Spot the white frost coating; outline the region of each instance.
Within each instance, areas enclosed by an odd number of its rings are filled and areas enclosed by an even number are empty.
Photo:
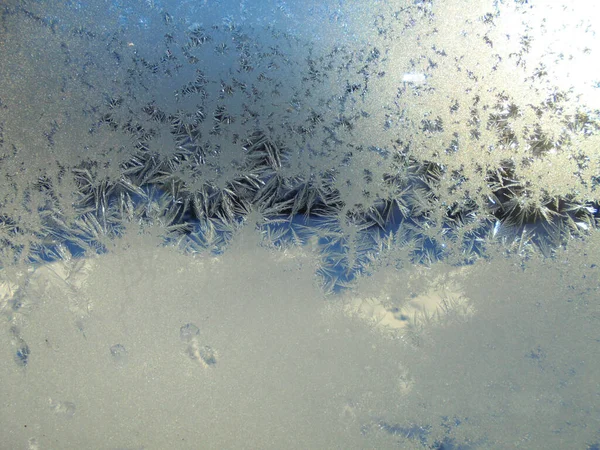
[[[405,73],[402,78],[402,81],[406,83],[410,83],[418,85],[421,85],[426,83],[427,79],[426,75],[423,73],[414,72],[412,73]]]
[[[349,316],[359,318],[377,327],[383,332],[391,332],[401,330],[407,333],[419,333],[418,329],[423,329],[433,325],[442,323],[451,315],[467,318],[473,314],[473,309],[469,300],[462,294],[464,290],[456,278],[464,275],[465,269],[451,270],[443,276],[432,277],[418,292],[399,294],[396,286],[389,283],[383,286],[379,295],[369,297],[351,296],[345,305],[344,310]],[[412,279],[424,276],[417,271]]]
[[[525,15],[519,10],[513,9],[511,5],[500,6],[501,15],[495,19],[499,29],[516,44],[521,37],[528,36],[530,41],[527,53],[528,67],[531,71],[542,66],[552,73],[553,82],[557,88],[566,90],[573,89],[574,94],[580,96],[580,100],[592,108],[600,108],[600,88],[598,88],[600,68],[600,47],[596,31],[597,19],[600,15],[600,8],[597,1],[582,1],[567,4],[550,0],[533,3]],[[502,49],[509,41],[497,40],[494,45]]]
[[[313,281],[315,267],[309,258],[299,253],[294,257],[259,248],[257,239],[249,232],[240,237],[234,245],[236,251],[217,258],[195,259],[166,248],[153,248],[150,241],[130,242],[130,249],[95,259],[69,274],[77,283],[71,286],[68,277],[59,282],[68,271],[59,263],[39,269],[40,274],[31,278],[29,294],[39,299],[19,333],[32,350],[26,369],[10,363],[0,365],[3,401],[12,405],[9,415],[0,410],[3,427],[14,430],[10,445],[36,438],[40,448],[51,448],[45,430],[54,430],[52,448],[132,448],[165,449],[177,441],[177,448],[203,449],[248,448],[274,449],[341,448],[369,448],[369,436],[361,436],[361,426],[371,427],[376,416],[397,405],[410,386],[410,374],[385,353],[398,343],[373,334],[368,327],[347,319],[339,308],[330,308]],[[74,307],[87,297],[88,313]],[[0,358],[11,361],[7,348],[2,348]],[[127,355],[115,360],[115,345]],[[7,339],[5,327],[1,329],[0,339]],[[105,446],[109,434],[112,446]],[[22,423],[43,425],[23,427]]]

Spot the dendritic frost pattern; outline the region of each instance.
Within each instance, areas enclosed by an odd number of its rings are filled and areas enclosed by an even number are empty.
[[[272,28],[237,25],[233,19],[207,26],[154,7],[141,7],[144,17],[139,24],[125,23],[116,12],[107,19],[115,28],[97,26],[88,15],[74,22],[70,5],[58,1],[52,18],[30,3],[3,9],[8,55],[1,99],[2,161],[1,234],[4,264],[30,261],[58,242],[69,242],[82,250],[103,250],[106,240],[132,226],[160,220],[166,238],[196,247],[208,230],[232,230],[252,212],[259,212],[263,226],[303,215],[320,221],[319,237],[329,262],[337,261],[348,274],[365,268],[368,249],[402,226],[419,262],[443,257],[466,263],[484,255],[487,243],[498,238],[549,253],[569,237],[595,228],[598,130],[597,110],[582,99],[577,87],[554,82],[553,52],[539,35],[556,31],[556,21],[545,22],[540,8],[518,2],[496,2],[473,8],[461,2],[415,2],[404,6],[386,5],[376,17],[364,17],[373,25],[364,42],[340,42],[332,47]],[[585,60],[590,48],[578,48],[569,57]],[[569,25],[585,35],[585,26],[572,20]],[[41,78],[39,69],[51,67]]]

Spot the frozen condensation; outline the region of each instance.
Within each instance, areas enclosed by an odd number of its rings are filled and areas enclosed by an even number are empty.
[[[600,377],[598,346],[598,188],[600,173],[596,3],[443,0],[370,2],[266,2],[46,1],[5,2],[0,8],[0,220],[0,357],[2,445],[8,448],[428,448],[596,448],[600,444],[597,381]]]

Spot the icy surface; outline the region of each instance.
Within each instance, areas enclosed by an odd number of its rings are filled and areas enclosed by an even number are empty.
[[[597,448],[600,443],[598,326],[600,133],[597,24],[598,6],[594,2],[425,0],[355,1],[85,1],[5,1],[0,8],[0,394],[1,449],[72,449],[258,448],[262,449],[467,448]]]

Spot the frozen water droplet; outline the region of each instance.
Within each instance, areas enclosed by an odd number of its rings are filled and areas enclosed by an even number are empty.
[[[55,401],[50,398],[49,401],[50,407],[55,414],[62,416],[66,418],[71,418],[74,416],[76,408],[73,402],[68,402]]]
[[[14,351],[14,359],[17,364],[22,367],[26,366],[29,360],[30,350],[29,346],[26,343],[20,336],[19,331],[16,327],[11,327],[11,332],[12,334],[11,341]]]
[[[216,364],[217,360],[217,352],[209,346],[201,346],[199,337],[200,331],[198,327],[192,323],[188,323],[180,328],[180,339],[187,344],[186,353],[192,360],[200,362],[205,368]]]
[[[29,356],[30,354],[30,350],[28,346],[25,342],[21,340],[21,341],[17,347],[15,354],[15,358],[14,356],[15,361],[18,365],[23,367],[27,365]]]
[[[181,327],[180,332],[180,337],[183,342],[191,342],[195,337],[199,335],[199,328],[195,325],[191,323],[189,323]]]
[[[127,352],[124,346],[120,344],[114,344],[110,349],[111,354],[113,359],[117,364],[122,365],[126,363],[127,361]]]
[[[217,359],[218,353],[212,347],[208,346],[200,346],[195,338],[187,348],[187,353],[190,358],[191,359],[200,363],[205,367],[213,366],[217,363]]]
[[[200,357],[204,363],[208,366],[210,366],[216,364],[217,360],[217,352],[209,346],[205,346],[199,349],[199,353]]]

